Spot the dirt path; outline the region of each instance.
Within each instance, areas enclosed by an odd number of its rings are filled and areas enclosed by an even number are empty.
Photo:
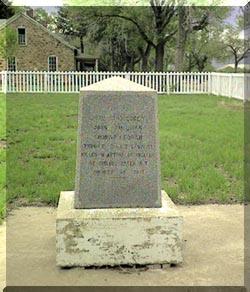
[[[129,269],[121,270],[101,269],[97,270],[77,268],[66,270],[59,269],[55,265],[55,220],[56,210],[51,208],[43,208],[30,207],[17,209],[9,216],[7,226],[8,258],[7,285],[74,285],[78,286],[85,285],[171,285],[216,285],[227,285],[234,286],[243,285],[243,276],[244,272],[243,261],[243,229],[244,225],[243,218],[244,207],[240,205],[225,206],[219,205],[204,205],[206,206],[178,207],[184,217],[184,262],[181,266],[164,269],[135,270]],[[0,235],[2,237],[4,228],[2,225]],[[2,245],[0,252],[3,253]]]

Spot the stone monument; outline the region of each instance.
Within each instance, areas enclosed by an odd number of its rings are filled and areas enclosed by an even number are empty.
[[[167,195],[160,187],[160,165],[157,108],[157,93],[153,90],[120,77],[113,77],[81,89],[78,119],[78,134],[75,191],[67,192],[61,192],[57,214],[56,226],[57,238],[57,265],[62,267],[69,266],[93,266],[131,264],[153,264],[176,263],[182,262],[181,244],[182,240],[182,218],[173,203]]]

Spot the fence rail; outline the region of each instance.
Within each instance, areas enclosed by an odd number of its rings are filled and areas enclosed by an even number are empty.
[[[3,71],[0,74],[0,91],[5,93],[18,92],[28,92],[33,93],[37,92],[60,93],[70,93],[79,92],[80,88],[114,76],[119,76],[154,89],[159,93],[172,94],[170,93],[181,94],[209,94],[209,93],[237,98],[244,99],[244,92],[248,97],[250,91],[248,83],[250,83],[250,74],[236,74],[210,73],[206,72],[202,73],[188,72],[181,73],[173,72],[162,73],[132,72],[37,72],[19,71],[17,72]]]

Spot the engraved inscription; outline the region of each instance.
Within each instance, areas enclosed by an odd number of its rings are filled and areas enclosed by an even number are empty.
[[[145,136],[145,129],[147,126],[148,121],[145,115],[141,114],[116,114],[98,115],[92,116],[91,131],[93,133],[94,143],[84,140],[81,153],[85,163],[90,166],[90,170],[94,176],[107,176],[115,178],[125,178],[130,175],[136,176],[145,174],[148,170],[150,165],[150,159],[154,154],[154,145],[148,142]]]

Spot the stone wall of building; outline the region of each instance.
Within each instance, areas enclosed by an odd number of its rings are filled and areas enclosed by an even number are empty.
[[[0,57],[0,71],[2,71],[6,69],[6,61],[4,59]]]
[[[64,44],[55,38],[49,33],[42,28],[31,20],[22,15],[8,25],[15,30],[19,27],[24,27],[26,30],[27,42],[25,46],[18,45],[17,50],[15,55],[17,63],[17,71],[48,71],[48,58],[50,55],[57,56],[58,60],[58,71],[70,71],[75,70],[75,63],[74,50]]]

